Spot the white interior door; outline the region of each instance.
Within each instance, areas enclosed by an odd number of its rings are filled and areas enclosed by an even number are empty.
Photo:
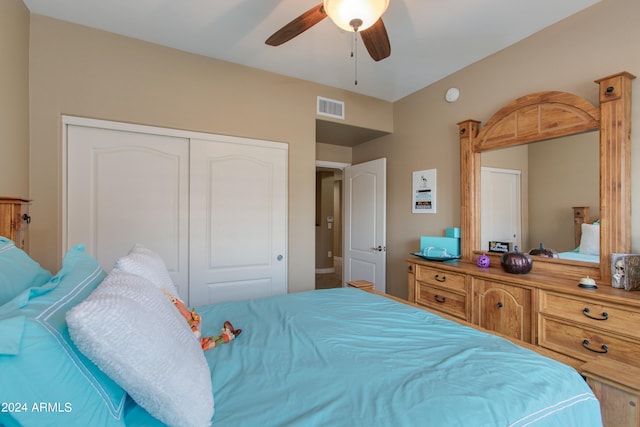
[[[344,243],[343,257],[344,281],[359,280],[367,280],[373,282],[375,290],[386,292],[386,159],[382,158],[344,168]]]
[[[191,139],[191,175],[190,292],[189,299],[192,306],[228,300],[237,300],[287,293],[287,148],[285,144],[247,141],[230,143],[223,140],[203,140]]]
[[[118,258],[125,255],[135,243],[139,243],[161,255],[182,298],[186,299],[189,278],[188,269],[188,183],[188,139],[178,137],[132,131],[125,124],[121,129],[100,127],[99,121],[88,121],[91,126],[75,124],[66,124],[67,156],[65,242],[65,250],[79,243],[85,244],[86,251],[97,259],[106,271],[110,271]]]
[[[481,167],[481,244],[482,250],[488,250],[488,241],[510,242],[514,246],[518,246],[522,251],[521,242],[521,171],[506,169]]]

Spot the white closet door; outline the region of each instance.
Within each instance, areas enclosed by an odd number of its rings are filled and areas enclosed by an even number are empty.
[[[66,129],[67,135],[66,242],[65,249],[79,243],[85,244],[86,250],[98,260],[106,271],[110,271],[118,257],[124,256],[135,243],[139,243],[160,254],[165,261],[174,282],[178,288],[182,298],[187,299],[188,273],[188,139],[133,131],[67,124]]]
[[[191,176],[190,291],[189,300],[191,305],[199,305],[228,300],[238,300],[287,293],[287,148],[285,144],[235,139],[233,143],[221,140],[191,140]]]

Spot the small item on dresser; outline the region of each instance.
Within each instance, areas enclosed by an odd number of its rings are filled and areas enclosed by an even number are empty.
[[[482,268],[487,268],[490,266],[491,262],[491,261],[490,257],[483,253],[483,254],[478,257],[477,261],[477,265]]]
[[[460,258],[460,256],[457,252],[456,254],[449,253],[447,247],[439,247],[430,246],[426,247],[423,247],[420,252],[414,252],[411,254],[421,258],[432,261],[441,261],[454,260]]]
[[[627,291],[640,291],[640,255],[633,255],[628,257],[624,258],[624,266],[625,268],[626,282],[623,288]]]
[[[511,244],[510,242],[490,241],[489,242],[489,252],[506,253],[510,251],[511,249]]]
[[[515,246],[514,251],[505,253],[501,256],[500,261],[502,267],[506,272],[514,274],[525,274],[531,271],[533,262],[531,257],[529,254],[520,252],[519,251],[517,246]]]
[[[611,256],[611,267],[612,287],[624,289],[627,291],[640,291],[640,254],[612,253]]]
[[[579,282],[578,286],[582,288],[593,289],[597,289],[596,281],[588,276],[587,277],[581,278]]]
[[[530,255],[543,257],[550,258],[559,258],[557,251],[547,248],[544,247],[544,243],[541,242],[539,248],[531,249],[529,252]]]

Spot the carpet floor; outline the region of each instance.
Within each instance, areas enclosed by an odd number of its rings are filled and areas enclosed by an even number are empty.
[[[342,258],[334,257],[334,272],[330,273],[320,273],[316,274],[315,289],[323,289],[338,288],[343,286],[342,279]]]

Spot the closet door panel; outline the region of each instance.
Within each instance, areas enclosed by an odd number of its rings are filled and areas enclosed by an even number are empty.
[[[236,141],[201,140],[191,139],[191,175],[190,292],[189,299],[192,306],[228,300],[237,300],[287,293],[286,231],[287,223],[287,152],[284,144],[245,140]]]
[[[117,259],[127,253],[134,244],[139,243],[161,255],[182,297],[187,299],[188,275],[188,139],[176,137],[121,130],[69,125],[67,129],[67,204],[66,208],[67,248],[80,243],[85,244],[86,250],[98,260],[106,271],[110,271]]]

